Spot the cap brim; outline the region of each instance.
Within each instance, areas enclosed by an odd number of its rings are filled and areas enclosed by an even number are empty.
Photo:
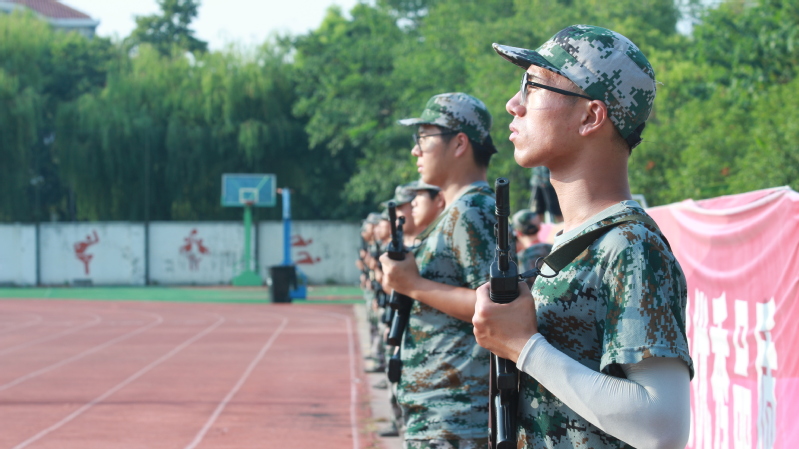
[[[433,123],[429,121],[421,119],[422,118],[410,118],[406,119],[398,120],[398,124],[405,126],[431,125]]]
[[[493,42],[492,46],[495,51],[506,60],[526,70],[532,65],[534,65],[549,70],[559,74],[562,74],[559,68],[554,65],[537,52],[533,50],[497,44]]]

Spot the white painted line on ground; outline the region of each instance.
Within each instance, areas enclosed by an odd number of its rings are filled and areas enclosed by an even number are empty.
[[[187,445],[184,449],[194,449],[202,440],[223,410],[239,390],[257,365],[261,360],[288,323],[288,318],[283,318],[281,324],[264,345],[256,356],[249,365],[238,381],[216,408],[205,424],[195,437],[192,442]]]
[[[124,340],[144,332],[162,323],[164,318],[161,315],[144,312],[139,312],[157,316],[156,321],[145,326],[117,337],[102,344],[89,349],[59,362],[40,369],[0,386],[0,391],[3,391],[46,373],[91,354],[106,348]]]
[[[31,321],[26,322],[12,325],[6,328],[0,330],[0,334],[4,334],[35,325],[42,321],[42,317],[37,314],[30,313],[27,315],[32,315],[36,317]]]
[[[77,327],[68,329],[59,333],[34,340],[15,346],[0,351],[0,355],[3,355],[41,343],[59,338],[99,324],[102,320],[102,318],[95,314],[89,314],[94,317],[93,321],[83,324]]]
[[[26,447],[68,423],[88,410],[95,405],[101,402],[151,370],[215,329],[225,321],[224,317],[217,315],[218,320],[210,326],[182,343],[170,351],[153,362],[141,369],[123,381],[67,416],[57,423],[45,429],[23,442],[15,446],[11,449],[21,449]]]
[[[350,317],[346,315],[332,312],[320,312],[320,314],[338,317],[344,319],[346,323],[348,343],[348,352],[350,363],[350,410],[351,432],[353,436],[353,449],[360,449],[360,443],[357,416],[358,392],[358,385],[360,381],[357,377],[357,365],[354,341],[353,335],[354,331]]]

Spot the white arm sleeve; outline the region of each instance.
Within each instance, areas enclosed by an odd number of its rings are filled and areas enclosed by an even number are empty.
[[[534,378],[572,410],[605,432],[639,449],[683,449],[687,443],[690,427],[689,371],[684,361],[676,358],[650,357],[636,364],[620,365],[628,379],[620,378],[593,371],[550,345],[541,334],[535,334],[527,343],[520,354],[517,367]]]

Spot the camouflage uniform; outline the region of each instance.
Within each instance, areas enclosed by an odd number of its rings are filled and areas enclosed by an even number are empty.
[[[401,346],[403,367],[397,393],[405,422],[405,448],[468,448],[485,447],[488,421],[488,352],[476,343],[471,323],[459,320],[415,300]],[[488,281],[490,264],[494,247],[495,202],[493,191],[484,180],[465,187],[434,223],[417,237],[421,243],[413,250],[421,277],[440,283],[474,289]],[[476,98],[464,93],[445,93],[429,98],[421,117],[401,120],[399,124],[406,126],[434,125],[450,131],[463,132],[474,146],[478,143],[482,151],[497,152],[490,135],[492,119],[485,105]]]
[[[539,331],[551,345],[591,369],[624,378],[619,364],[633,364],[649,357],[678,357],[693,371],[685,334],[686,280],[678,263],[657,229],[637,222],[628,222],[611,229],[554,278],[538,277],[533,288]],[[522,373],[518,433],[520,442],[527,448],[631,448],[623,442],[605,433],[571,410],[530,376]],[[608,209],[584,226],[558,237],[555,247],[572,238],[632,214],[646,214],[635,201],[625,201]]]
[[[537,260],[548,255],[552,249],[552,245],[545,243],[537,243],[526,248],[516,254],[518,267],[520,272],[528,271],[533,269]],[[527,236],[532,236],[537,234],[540,228],[536,222],[537,213],[527,209],[522,209],[513,214],[512,221],[513,230]]]
[[[685,329],[687,290],[685,277],[675,257],[656,228],[639,222],[625,222],[611,229],[553,278],[538,277],[533,288],[539,332],[554,347],[592,370],[619,377],[625,377],[620,365],[637,363],[649,357],[674,357],[684,361],[693,377],[693,366],[688,351]],[[640,134],[650,113],[656,92],[654,70],[640,50],[624,36],[607,29],[585,25],[573,25],[562,30],[535,51],[494,44],[494,48],[501,56],[526,70],[532,64],[559,74],[572,81],[590,97],[607,104],[609,118],[632,150],[641,141]],[[518,448],[630,448],[627,444],[605,433],[574,412],[530,376],[522,373],[520,385]],[[635,201],[624,201],[587,220],[586,224],[556,238],[554,250],[561,244],[579,235],[632,214],[646,214]]]
[[[487,430],[488,368],[488,352],[476,344],[472,324],[457,319],[417,301],[413,306],[401,349],[403,368],[398,390],[398,401],[402,407],[406,426],[406,440],[456,440],[485,438]],[[475,289],[489,279],[489,267],[495,243],[493,234],[495,201],[492,189],[484,181],[473,184],[443,212],[440,220],[434,223],[421,237],[422,242],[414,254],[422,277],[441,283]]]
[[[479,439],[459,440],[406,440],[404,447],[406,449],[485,449],[488,445],[488,438],[477,438]]]
[[[378,327],[379,317],[375,312],[373,308],[373,304],[376,299],[376,292],[372,287],[372,281],[374,278],[374,271],[368,268],[366,270],[368,274],[367,278],[368,286],[363,291],[365,305],[366,317],[369,324],[370,336],[370,342],[374,341],[377,334],[378,336]],[[373,359],[378,366],[381,362],[382,355],[378,354],[377,350],[372,343],[370,350],[369,358]],[[373,212],[368,215],[365,221],[375,226],[380,220],[380,213]],[[377,242],[373,241],[367,245],[367,251],[373,256],[379,253],[379,247]]]
[[[520,273],[534,269],[535,262],[540,258],[545,257],[551,252],[552,245],[545,243],[538,243],[524,249],[517,253],[517,263]]]

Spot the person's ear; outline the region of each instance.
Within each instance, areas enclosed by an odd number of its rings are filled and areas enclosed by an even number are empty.
[[[588,136],[597,132],[606,125],[612,125],[608,116],[607,106],[604,102],[597,100],[589,101],[582,110],[579,132],[581,136]]]
[[[469,140],[465,133],[460,132],[451,140],[451,144],[455,144],[455,151],[454,155],[457,157],[461,157],[466,154],[468,143],[469,145]]]
[[[435,198],[434,202],[436,206],[439,210],[443,211],[446,206],[446,202],[443,193],[440,192]]]

